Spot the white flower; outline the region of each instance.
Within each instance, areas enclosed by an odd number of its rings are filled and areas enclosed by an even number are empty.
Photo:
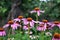
[[[11,40],[14,40],[14,38],[11,38]]]
[[[28,36],[32,39],[34,39],[33,36],[33,35]]]
[[[6,39],[9,40],[11,40],[11,38]]]
[[[32,35],[28,36],[32,39],[36,39],[37,37],[38,36]]]
[[[46,32],[45,35],[48,36],[52,36],[52,33],[48,32]]]
[[[31,34],[34,32],[30,31],[30,35]],[[28,34],[28,31],[24,32],[27,34]]]

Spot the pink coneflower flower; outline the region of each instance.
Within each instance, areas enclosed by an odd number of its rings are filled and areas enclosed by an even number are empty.
[[[0,28],[0,36],[5,36],[6,34],[6,33],[3,28]]]
[[[3,28],[8,28],[6,27],[12,26],[10,27],[14,30],[17,29],[18,26],[21,26],[17,23],[14,23],[12,20],[7,23],[9,24],[4,25]]]
[[[37,30],[40,31],[45,31],[47,29],[52,29],[51,24],[52,26],[51,22],[48,22],[48,20],[44,20],[41,22],[39,22],[40,27],[39,25],[37,28]]]
[[[42,22],[45,24],[46,24],[46,28],[48,29],[52,29],[52,28],[51,25],[52,27],[52,22],[47,22],[49,21],[44,19]]]
[[[54,21],[51,27],[58,26],[60,29],[60,22],[58,21]]]
[[[32,26],[33,28],[34,24],[34,19],[33,21],[31,17],[29,17],[24,21],[25,23],[24,22],[25,25],[30,24],[30,26]]]
[[[37,28],[38,31],[45,31],[46,29],[46,23],[44,24],[39,24],[39,26]]]
[[[31,20],[33,19],[29,17],[29,19],[28,17],[24,24],[23,29],[28,30],[28,24],[30,28],[34,27],[34,20]]]
[[[16,23],[15,23],[11,25],[12,29],[14,29],[14,30],[21,26],[22,25],[20,25]]]
[[[59,33],[55,33],[52,39],[53,40],[60,40],[60,34]]]
[[[17,16],[19,17],[13,20],[13,21],[17,22],[18,21],[19,22],[23,20],[23,22],[25,18],[22,17],[24,16]]]
[[[35,9],[30,12],[30,13],[34,13],[35,12],[36,13],[37,11],[37,14],[39,17],[41,13],[44,13],[44,11],[40,10],[37,6]]]

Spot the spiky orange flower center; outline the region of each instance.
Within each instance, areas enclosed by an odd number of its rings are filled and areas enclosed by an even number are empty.
[[[49,21],[47,20],[41,20],[45,23],[47,23]]]
[[[28,20],[26,21],[32,21],[32,18],[30,17],[26,19]]]
[[[39,9],[37,6],[34,10],[38,11]]]
[[[0,26],[0,31],[4,31],[5,30],[1,27]]]
[[[22,19],[24,17],[22,16],[18,16],[19,19]]]
[[[59,24],[59,21],[55,21],[54,24]]]
[[[15,23],[11,20],[12,21],[8,21],[8,24],[12,24]]]
[[[60,38],[60,34],[59,33],[55,33],[54,35],[54,39],[55,38],[59,39]]]

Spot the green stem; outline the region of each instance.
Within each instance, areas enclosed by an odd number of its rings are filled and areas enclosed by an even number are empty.
[[[12,29],[10,28],[8,34],[8,38],[11,34]]]
[[[3,40],[2,36],[1,38],[0,36],[0,40]]]
[[[21,25],[19,32],[21,32],[22,28],[22,21],[20,21],[20,25]]]
[[[41,31],[41,35],[40,33],[41,37],[41,40],[44,40],[44,31]]]
[[[36,13],[36,21],[38,21],[38,15]],[[38,24],[37,22],[36,25],[36,29],[38,25]],[[36,36],[37,34],[37,29],[36,31]],[[38,40],[37,38],[36,40]]]
[[[38,21],[38,15],[36,13],[36,21]],[[38,25],[38,23],[36,23],[36,28]]]
[[[36,21],[38,21],[38,15],[36,15]],[[36,28],[38,25],[38,23],[36,23]]]
[[[30,36],[29,38],[30,34],[30,23],[29,21],[28,28],[28,34],[29,40],[30,40]]]
[[[38,21],[38,15],[36,13],[36,21]]]

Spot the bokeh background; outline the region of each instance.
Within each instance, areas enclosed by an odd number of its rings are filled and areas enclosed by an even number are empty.
[[[59,20],[60,20],[60,0],[0,0],[0,24],[1,28],[6,22],[7,24],[7,21],[15,18],[20,15],[23,15],[25,17],[32,17],[34,20],[35,18],[35,14],[33,14],[33,16],[30,14],[30,11],[34,9],[35,7],[39,7],[41,10],[45,10],[45,13],[40,15],[39,18],[40,22],[42,19],[46,19],[50,21]]]

